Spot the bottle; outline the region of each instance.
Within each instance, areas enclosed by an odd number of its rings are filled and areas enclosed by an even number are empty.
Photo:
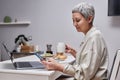
[[[47,49],[46,53],[54,54],[53,53],[52,49],[51,51],[52,45],[51,44],[48,44],[46,45]]]

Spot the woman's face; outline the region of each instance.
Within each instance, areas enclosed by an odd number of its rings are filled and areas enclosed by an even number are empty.
[[[85,19],[79,12],[74,12],[76,13],[72,13],[73,25],[77,28],[75,29],[79,32],[83,32],[85,35],[90,28],[91,28],[90,25],[90,20],[89,19]]]

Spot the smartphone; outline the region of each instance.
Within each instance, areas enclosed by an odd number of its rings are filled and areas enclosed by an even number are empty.
[[[34,53],[41,61],[45,60],[47,60],[43,57],[38,53]]]

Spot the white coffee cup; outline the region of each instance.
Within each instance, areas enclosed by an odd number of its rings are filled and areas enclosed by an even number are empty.
[[[57,45],[57,52],[60,53],[64,53],[65,51],[65,43],[63,42],[59,42]]]

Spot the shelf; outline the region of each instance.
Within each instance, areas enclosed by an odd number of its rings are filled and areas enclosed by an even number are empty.
[[[28,25],[32,23],[29,21],[19,21],[17,22],[12,22],[8,23],[0,22],[0,26],[4,26],[11,25]]]

